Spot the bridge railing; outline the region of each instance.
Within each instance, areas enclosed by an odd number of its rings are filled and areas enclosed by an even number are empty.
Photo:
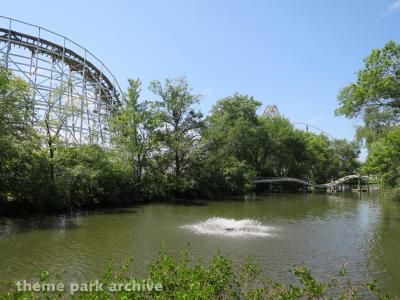
[[[263,183],[284,182],[295,182],[308,185],[311,186],[321,188],[327,188],[335,186],[343,183],[349,180],[361,178],[370,180],[372,178],[368,176],[352,174],[353,175],[348,175],[333,181],[325,183],[319,183],[321,184],[308,182],[307,180],[291,177],[256,177],[253,181],[253,183]]]

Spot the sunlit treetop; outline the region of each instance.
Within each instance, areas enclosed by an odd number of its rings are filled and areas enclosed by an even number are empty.
[[[400,112],[400,45],[394,41],[390,41],[381,49],[374,49],[367,58],[364,59],[364,68],[358,71],[356,82],[350,84],[342,89],[338,95],[338,99],[340,106],[336,111],[337,114],[351,118],[364,117],[372,111],[375,115],[377,112],[390,111],[395,115]]]

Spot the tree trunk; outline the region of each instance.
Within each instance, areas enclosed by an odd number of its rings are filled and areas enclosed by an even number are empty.
[[[179,177],[180,173],[180,162],[178,152],[176,152],[175,155],[175,176],[178,177]]]

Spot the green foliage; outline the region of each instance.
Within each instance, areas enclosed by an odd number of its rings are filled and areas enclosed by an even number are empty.
[[[400,185],[400,180],[399,182],[400,174],[400,126],[396,126],[389,131],[387,135],[376,141],[371,145],[369,154],[366,162],[363,168],[367,172],[373,174],[379,175],[386,184],[390,186]]]
[[[299,133],[287,119],[280,115],[276,116],[263,118],[263,124],[265,127],[265,131],[270,135],[270,146],[265,154],[267,159],[265,172],[270,176],[289,176],[303,178],[307,177],[305,166],[306,166],[308,157],[306,139],[302,136]]]
[[[338,97],[340,106],[337,110],[337,113],[352,118],[362,116],[364,121],[364,126],[357,127],[357,138],[360,140],[365,140],[369,153],[366,163],[363,169],[365,173],[377,175],[383,180],[384,184],[389,186],[400,185],[398,179],[400,175],[400,162],[398,153],[400,152],[400,133],[399,129],[400,119],[400,45],[393,41],[389,41],[382,49],[374,49],[371,53],[364,61],[364,68],[357,73],[357,81],[342,89]]]
[[[393,41],[389,41],[382,49],[374,49],[371,53],[364,61],[364,68],[357,73],[357,80],[341,90],[338,96],[340,106],[336,111],[337,114],[351,118],[362,117],[364,121],[364,126],[359,126],[357,130],[357,137],[360,139],[365,139],[368,147],[375,141],[382,137],[394,126],[400,123],[400,45]]]
[[[257,266],[250,260],[237,268],[233,264],[231,260],[219,254],[214,256],[205,264],[201,259],[195,263],[188,252],[184,252],[180,260],[176,260],[161,250],[158,256],[149,264],[147,278],[135,278],[128,273],[131,260],[127,260],[120,265],[115,265],[111,262],[99,283],[103,285],[101,289],[90,291],[79,291],[68,297],[74,299],[224,299],[283,299],[287,300],[304,299],[360,299],[361,295],[370,299],[392,299],[380,290],[375,280],[355,285],[348,276],[343,268],[337,274],[326,281],[319,281],[312,275],[310,270],[300,266],[293,267],[290,271],[294,276],[293,283],[288,285],[284,283],[271,280],[265,277]],[[68,294],[60,292],[18,292],[15,287],[11,287],[1,298],[5,300],[14,299],[66,299]],[[118,290],[115,286],[123,287],[133,282],[143,284],[154,285],[158,283],[162,285],[162,289],[158,291],[154,288],[150,291],[127,291],[122,288]],[[59,277],[53,278],[45,270],[39,273],[40,283],[60,283]],[[96,282],[92,280],[85,285]]]
[[[84,145],[77,147],[63,147],[58,149],[57,158],[55,165],[56,185],[56,193],[60,198],[63,207],[73,208],[92,207],[97,205],[118,204],[123,203],[120,189],[123,185],[124,181],[124,174],[121,170],[117,168],[112,159],[112,153],[96,145]]]
[[[244,192],[249,186],[250,181],[256,174],[256,168],[258,156],[257,149],[261,137],[259,131],[258,118],[256,114],[256,108],[261,104],[249,96],[236,95],[222,99],[213,107],[211,114],[206,121],[206,126],[203,131],[198,150],[194,155],[193,159],[194,163],[193,169],[196,180],[199,184],[199,190],[205,190],[213,192],[219,190],[227,194],[235,194]]]
[[[305,142],[305,148],[304,152],[306,157],[303,161],[307,164],[302,166],[303,169],[308,170],[308,177],[314,182],[328,182],[334,178],[339,178],[347,175],[356,173],[359,166],[357,159],[360,152],[359,144],[353,142],[349,142],[345,140],[330,140],[325,136],[301,132],[298,134],[302,135]]]
[[[113,204],[121,202],[119,190],[123,182],[123,170],[118,168],[118,165],[110,152],[93,145],[69,147],[59,145],[59,138],[58,133],[50,130],[50,122],[54,121],[51,109],[45,112],[46,116],[43,122],[37,122],[33,113],[33,104],[28,84],[20,79],[12,76],[6,69],[0,68],[0,190],[0,212],[5,213],[19,213],[29,211],[50,211],[78,207],[87,207],[100,202]],[[62,126],[62,122],[58,126]]]
[[[340,106],[336,113],[350,117],[362,116],[369,113],[369,108],[379,108],[386,112],[398,113],[400,108],[400,45],[393,41],[389,41],[382,49],[374,49],[368,57],[364,61],[365,67],[357,73],[357,81],[342,89],[338,97]]]
[[[149,164],[149,158],[154,156],[159,147],[158,143],[160,134],[158,130],[161,124],[161,120],[160,115],[150,107],[150,102],[139,102],[141,81],[139,79],[135,80],[129,80],[128,92],[126,96],[126,102],[122,108],[110,118],[109,122],[113,136],[112,141],[119,153],[120,159],[127,161],[132,175],[129,178],[135,192],[140,194],[144,194],[143,185],[143,174]]]
[[[21,140],[29,134],[34,117],[34,115],[32,115],[33,103],[29,95],[29,88],[28,84],[19,78],[13,76],[8,70],[3,67],[0,67],[0,95],[1,99],[0,104],[0,133],[2,137],[10,135],[21,138]]]
[[[395,126],[400,123],[399,114],[394,112],[392,109],[388,109],[368,108],[366,113],[363,118],[364,122],[364,126],[356,126],[356,139],[360,142],[365,142],[365,146],[370,150],[371,145],[376,141],[383,137],[385,137],[390,130]]]
[[[139,201],[164,200],[197,197],[213,198],[222,196],[241,195],[253,189],[252,180],[257,176],[292,176],[321,182],[350,173],[357,167],[358,145],[344,141],[330,141],[325,137],[296,130],[284,116],[261,117],[256,114],[261,103],[250,96],[235,94],[217,101],[206,120],[196,108],[200,96],[193,94],[185,79],[166,80],[164,84],[158,81],[151,82],[149,88],[157,99],[140,101],[141,80],[130,80],[124,103],[109,119],[112,149],[104,149],[94,145],[65,145],[60,134],[62,128],[72,115],[57,105],[49,105],[38,122],[32,114],[33,105],[28,85],[20,79],[14,77],[3,68],[0,73],[0,90],[3,101],[0,102],[1,128],[0,200],[1,211],[37,211],[41,212],[89,208],[107,205],[117,205]],[[49,100],[51,104],[55,103],[65,87],[60,87]]]
[[[160,142],[162,150],[162,159],[159,160],[164,164],[158,166],[160,171],[169,173],[172,168],[172,176],[169,176],[173,190],[175,195],[179,195],[192,186],[191,180],[188,176],[189,162],[189,157],[199,138],[200,130],[203,124],[203,117],[202,113],[194,109],[194,105],[198,104],[199,96],[192,94],[188,84],[184,78],[178,78],[174,80],[166,80],[164,86],[158,81],[151,81],[149,88],[160,100],[154,102],[154,106],[159,114],[161,121],[161,131]]]
[[[14,207],[18,207],[19,211],[29,210],[39,205],[40,197],[43,196],[43,192],[37,189],[44,186],[47,179],[39,176],[46,170],[46,162],[41,155],[38,141],[36,133],[33,128],[34,116],[32,113],[33,109],[33,103],[30,97],[30,92],[29,87],[25,82],[18,78],[12,76],[10,72],[3,67],[0,67],[0,179],[0,211],[7,211]]]
[[[357,159],[359,152],[358,144],[340,140],[332,141],[321,135],[303,132],[295,129],[289,120],[280,115],[267,117],[261,117],[257,116],[256,110],[261,104],[252,97],[236,94],[219,100],[213,108],[210,115],[206,120],[206,126],[202,133],[199,145],[193,155],[192,169],[197,187],[201,195],[205,195],[200,191],[207,191],[206,197],[219,191],[225,194],[240,194],[252,188],[251,181],[256,176],[269,177],[288,176],[302,178],[317,182],[326,182],[332,179],[354,173],[358,166]]]

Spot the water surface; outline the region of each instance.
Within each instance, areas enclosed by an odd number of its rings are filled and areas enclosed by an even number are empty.
[[[361,281],[369,277],[377,277],[385,289],[396,295],[400,295],[400,203],[378,200],[377,195],[364,193],[361,200],[357,194],[341,194],[335,195],[315,194],[305,195],[267,196],[238,200],[206,202],[189,202],[185,204],[154,204],[68,216],[53,216],[11,219],[0,218],[0,279],[19,280],[35,278],[37,271],[43,269],[62,274],[63,282],[82,281],[100,277],[110,257],[118,261],[131,256],[135,259],[133,271],[142,275],[152,257],[164,246],[169,254],[177,257],[189,242],[193,256],[207,258],[219,250],[237,262],[245,262],[250,255],[263,268],[265,273],[273,278],[288,281],[291,277],[287,270],[294,265],[303,265],[309,268],[320,278],[326,277],[339,269],[345,262],[350,274],[357,280]]]

